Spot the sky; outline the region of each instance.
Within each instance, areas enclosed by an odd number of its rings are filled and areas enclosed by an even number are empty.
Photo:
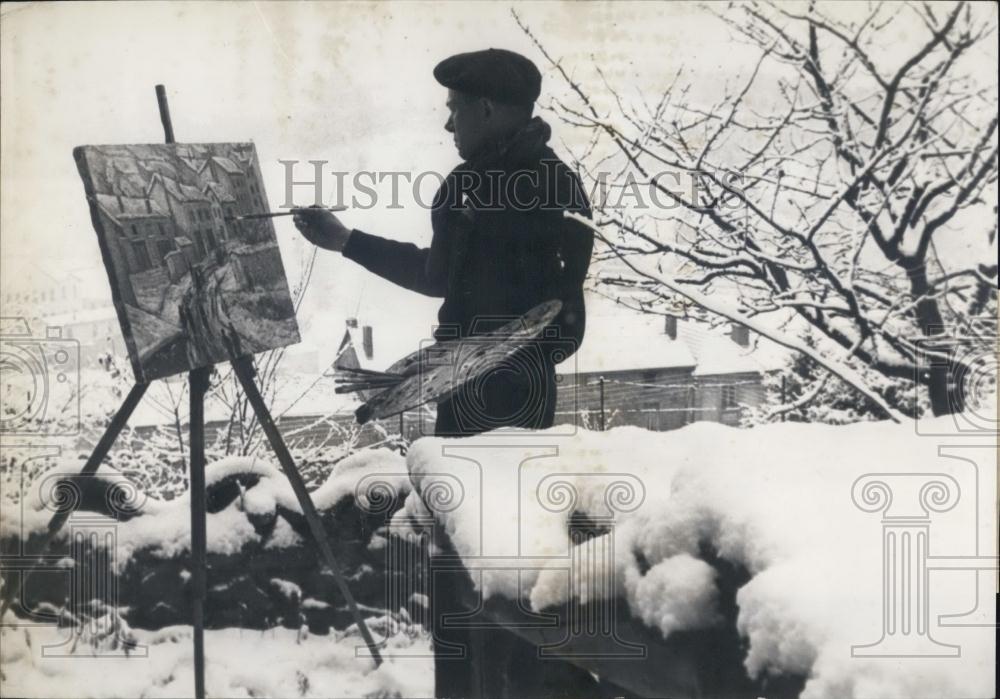
[[[449,171],[459,160],[445,129],[445,90],[432,79],[432,67],[450,54],[493,46],[523,52],[543,68],[542,105],[566,90],[510,14],[513,7],[553,55],[587,86],[600,87],[592,66],[599,63],[610,81],[631,92],[661,90],[682,66],[689,71],[694,99],[707,101],[752,68],[757,51],[734,40],[726,26],[695,3],[472,3],[198,3],[5,3],[0,10],[0,150],[0,254],[7,288],[27,258],[56,274],[65,269],[94,269],[95,294],[111,297],[71,149],[84,144],[162,142],[153,86],[165,83],[178,142],[255,141],[272,210],[284,203],[284,160],[301,160],[296,178],[311,176],[307,160],[327,160],[326,171]],[[341,336],[345,317],[356,315],[392,332],[428,334],[439,302],[394,287],[334,253],[320,251],[299,316],[304,345],[325,349]],[[429,213],[404,195],[393,209],[386,182],[377,207],[346,212],[341,219],[351,227],[424,245],[431,240]],[[312,251],[286,217],[275,221],[288,277],[297,279]],[[564,144],[579,136],[555,122],[554,148],[565,156]],[[332,173],[326,181],[327,199],[334,193]],[[300,195],[311,203],[309,188]]]

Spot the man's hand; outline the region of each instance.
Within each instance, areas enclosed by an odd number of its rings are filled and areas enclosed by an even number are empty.
[[[342,224],[334,214],[325,208],[314,206],[312,207],[294,209],[293,222],[302,235],[316,246],[332,251],[341,252],[344,248],[351,234],[351,230]]]

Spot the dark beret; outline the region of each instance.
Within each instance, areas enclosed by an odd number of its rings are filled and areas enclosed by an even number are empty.
[[[519,54],[506,49],[490,49],[454,55],[440,62],[433,71],[435,79],[442,85],[448,88],[480,97],[487,97],[506,104],[530,105],[539,97],[541,85],[541,75],[533,61]]]

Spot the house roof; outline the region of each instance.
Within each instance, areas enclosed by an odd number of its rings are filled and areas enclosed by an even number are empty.
[[[164,187],[169,195],[175,199],[182,202],[206,202],[207,199],[204,193],[196,187],[185,184],[156,173],[150,181],[148,191],[151,191],[156,182],[160,182]]]
[[[212,160],[217,164],[225,171],[231,174],[244,174],[243,170],[229,158],[222,156],[213,156]]]
[[[200,173],[207,163],[207,159],[191,157],[179,156],[180,161],[196,173]]]
[[[581,346],[576,355],[557,367],[557,372],[563,374],[581,373],[594,374],[624,371],[663,369],[689,370],[696,376],[742,373],[758,373],[778,368],[784,350],[764,338],[753,337],[746,348],[735,342],[724,328],[713,328],[702,322],[677,319],[676,340],[665,333],[665,316],[641,313],[588,296],[587,330]]]
[[[349,319],[334,362],[334,368],[341,366],[351,366],[348,362],[349,350],[353,348],[360,368],[378,371],[383,371],[397,361],[433,342],[433,325],[427,322],[400,319],[393,328],[382,325],[373,328],[373,355],[370,359],[363,354],[363,329],[364,321],[358,321],[353,328]]]
[[[205,187],[203,191],[207,194],[210,193],[217,197],[220,202],[235,202],[235,199],[232,193],[226,187],[219,183],[215,182],[210,182]]]
[[[639,314],[619,308],[613,315],[609,313],[592,314],[588,312],[587,328],[582,344],[575,355],[557,367],[558,373],[594,373],[652,369],[693,369],[698,361],[682,339],[673,340],[664,333],[662,317]]]
[[[108,216],[115,220],[154,217],[168,217],[167,212],[154,200],[143,197],[118,196],[109,194],[96,194],[98,203]]]

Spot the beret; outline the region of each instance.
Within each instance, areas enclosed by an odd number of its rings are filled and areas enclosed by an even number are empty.
[[[519,105],[530,105],[539,97],[541,86],[541,74],[533,62],[524,56],[508,50],[491,48],[484,50],[458,54],[441,61],[434,69],[433,73],[436,80],[445,87],[480,97],[490,98],[503,103]]]

